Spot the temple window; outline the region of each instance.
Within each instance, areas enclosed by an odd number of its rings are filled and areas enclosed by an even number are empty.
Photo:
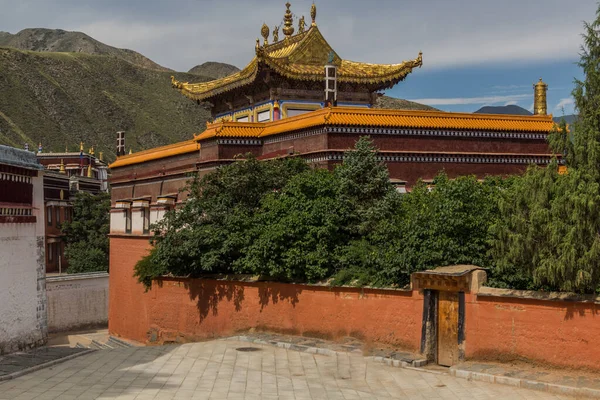
[[[53,247],[54,247],[52,243],[49,243],[47,246],[48,250],[47,248],[48,256],[48,260],[49,262],[53,262],[54,257],[53,256],[54,251]]]
[[[144,207],[142,210],[143,224],[143,233],[147,233],[149,232],[150,220],[150,211],[148,207]]]
[[[266,111],[259,112],[257,115],[257,121],[260,122],[264,122],[269,121],[271,120],[270,111],[271,110],[264,110]]]
[[[125,216],[125,233],[131,233],[132,229],[132,222],[131,209],[126,209]]]
[[[53,211],[51,206],[46,207],[47,221],[48,226],[52,226],[52,211]]]
[[[56,214],[56,227],[57,225],[57,228],[61,221],[61,217],[60,214],[61,208],[57,206],[56,208],[55,206]]]

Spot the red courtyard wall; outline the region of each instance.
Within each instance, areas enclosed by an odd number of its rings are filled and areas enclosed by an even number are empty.
[[[112,236],[110,246],[110,289],[109,328],[110,334],[143,342],[189,341],[231,335],[253,328],[270,331],[335,339],[349,335],[371,342],[393,344],[417,353],[420,346],[423,309],[423,296],[417,291],[403,291],[323,287],[265,282],[252,283],[196,279],[163,279],[147,293],[133,277],[134,264],[149,250],[148,238],[123,237]],[[600,347],[596,343],[600,335],[600,303],[592,301],[542,300],[529,298],[466,294],[465,325],[465,354],[467,359],[512,360],[522,358],[559,366],[600,369]]]
[[[158,283],[147,293],[132,276],[135,263],[148,249],[148,239],[117,237],[111,237],[110,250],[111,261],[110,288],[109,330],[111,334],[143,342],[154,341],[160,342],[179,340],[186,341],[230,335],[253,328],[291,334],[314,336],[332,339],[350,335],[368,341],[395,344],[414,351],[419,351],[423,302],[419,293],[406,291],[322,287],[265,282],[249,283],[201,279],[165,279]]]
[[[508,297],[466,295],[466,341],[465,354],[468,359],[492,359],[509,360],[521,358],[540,361],[554,365],[600,369],[600,347],[596,344],[600,335],[600,304],[592,302],[557,300],[540,300],[512,297]]]

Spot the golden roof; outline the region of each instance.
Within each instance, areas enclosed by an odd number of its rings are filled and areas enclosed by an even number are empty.
[[[222,122],[209,124],[205,131],[196,136],[196,140],[200,141],[216,137],[235,137],[258,138],[319,126],[360,126],[377,127],[449,130],[489,131],[498,132],[530,132],[549,133],[555,124],[551,116],[529,116],[457,113],[432,111],[394,110],[372,109],[357,107],[331,107],[276,121],[261,123]]]
[[[342,60],[326,41],[316,25],[312,25],[308,30],[275,43],[261,46],[257,41],[256,55],[250,63],[242,70],[230,76],[208,82],[196,83],[180,82],[171,77],[173,87],[189,98],[195,100],[202,101],[214,96],[251,83],[255,80],[261,68],[269,68],[282,75],[291,79],[310,81],[324,81],[324,67],[328,62],[331,54],[334,64],[338,66],[338,81],[376,85],[378,90],[391,87],[406,77],[413,69],[422,65],[422,57],[421,52],[416,59],[396,64],[373,64]]]
[[[143,163],[144,162],[160,159],[177,155],[198,151],[200,148],[200,144],[194,139],[159,147],[119,157],[118,157],[116,161],[109,165],[109,168],[114,168]]]

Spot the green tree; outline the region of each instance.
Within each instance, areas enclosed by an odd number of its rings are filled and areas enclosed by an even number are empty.
[[[550,142],[554,151],[563,155],[568,169],[566,174],[558,174],[556,160],[547,168],[531,167],[514,188],[506,193],[500,201],[501,219],[491,228],[496,237],[492,242],[492,255],[496,260],[499,273],[515,270],[531,279],[534,287],[543,289],[582,292],[593,292],[600,283],[600,58],[600,7],[595,21],[591,24],[585,23],[584,43],[579,64],[585,75],[584,81],[576,80],[576,86],[572,93],[579,117],[572,127],[570,134],[566,132],[564,123],[550,135]]]
[[[335,176],[327,170],[318,169],[305,172],[292,178],[281,192],[268,194],[264,197],[260,211],[256,213],[253,225],[252,242],[246,250],[246,256],[239,261],[242,270],[249,270],[254,273],[285,280],[314,282],[330,276],[335,267],[335,255],[341,245],[347,242],[346,213],[338,197],[338,182]]]
[[[167,212],[163,220],[154,225],[152,242],[154,246],[150,254],[136,265],[136,277],[149,288],[153,279],[169,273],[178,276],[198,276],[209,273],[218,273],[247,272],[242,270],[234,270],[234,266],[242,254],[242,250],[249,245],[253,217],[259,208],[261,200],[266,193],[281,190],[291,177],[309,168],[300,158],[291,158],[282,160],[260,161],[248,154],[246,157],[202,177],[194,176],[184,190],[190,195],[180,208]]]
[[[83,192],[78,192],[73,203],[73,217],[71,221],[66,221],[61,225],[61,229],[65,236],[66,244],[65,254],[68,260],[69,265],[67,273],[75,273],[101,271],[108,271],[109,261],[109,246],[108,235],[109,231],[110,195],[106,193],[102,193],[95,195]]]

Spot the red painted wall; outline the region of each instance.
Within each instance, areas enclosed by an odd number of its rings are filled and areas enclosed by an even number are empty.
[[[111,334],[143,342],[188,341],[231,335],[253,328],[296,335],[314,336],[333,339],[350,335],[369,342],[392,344],[417,353],[420,347],[423,306],[423,296],[417,292],[386,290],[321,287],[262,282],[250,283],[208,280],[166,279],[157,284],[147,294],[133,276],[133,266],[149,249],[148,239],[113,235],[110,240],[110,286],[109,330]],[[465,351],[467,359],[513,360],[521,358],[564,367],[600,369],[600,347],[596,343],[600,335],[600,304],[568,301],[533,300],[522,298],[507,298],[466,294]]]
[[[517,358],[523,358],[542,361],[549,364],[572,367],[582,367],[600,369],[600,347],[596,344],[600,335],[600,304],[569,301],[555,301],[466,295],[466,357],[474,359],[492,359],[509,360]]]
[[[110,249],[111,265],[109,285],[110,289],[109,330],[111,334],[147,343],[154,334],[157,341],[192,340],[230,335],[253,328],[285,333],[330,338],[336,338],[351,335],[368,341],[395,344],[414,351],[419,349],[421,332],[422,298],[418,293],[402,291],[320,287],[262,282],[258,283],[245,283],[208,280],[166,279],[154,286],[148,293],[144,293],[143,287],[132,278],[135,262],[148,250],[148,239],[111,237]]]

